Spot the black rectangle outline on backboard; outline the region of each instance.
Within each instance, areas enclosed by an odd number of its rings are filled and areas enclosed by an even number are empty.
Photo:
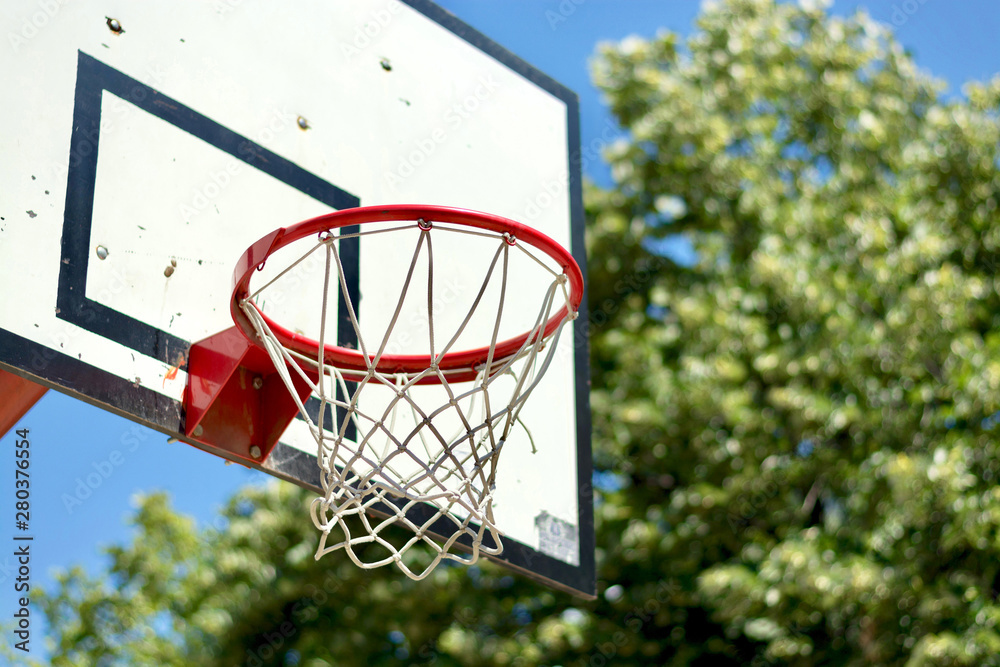
[[[580,565],[575,566],[552,559],[552,568],[533,562],[530,567],[555,587],[591,598],[596,595],[595,533],[593,499],[593,468],[591,442],[590,379],[588,329],[589,325],[588,296],[585,282],[585,291],[573,329],[577,447],[578,528]],[[571,226],[571,253],[586,277],[587,265],[584,238],[585,219],[582,188],[582,154],[580,132],[579,101],[575,93],[429,0],[401,0],[408,5],[564,103],[567,115],[569,195]]]
[[[360,199],[175,100],[84,53],[79,51],[66,195],[57,304],[58,317],[146,356],[185,370],[190,342],[88,298],[86,292],[100,143],[102,100],[105,91],[230,155],[333,209],[353,208],[360,205]],[[340,243],[346,276],[355,278],[348,286],[355,304],[359,303],[358,282],[359,242],[356,237]],[[356,345],[354,328],[340,328],[340,345]]]

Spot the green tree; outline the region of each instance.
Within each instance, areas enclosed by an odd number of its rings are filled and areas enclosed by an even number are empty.
[[[1000,283],[995,275],[1000,255],[1000,80],[968,87],[963,98],[945,98],[942,85],[919,71],[889,32],[862,13],[846,19],[828,16],[820,5],[731,0],[707,5],[689,40],[670,33],[601,47],[593,74],[627,136],[607,151],[617,186],[588,190],[594,437],[598,467],[615,480],[597,494],[600,599],[586,605],[491,568],[442,569],[430,585],[404,581],[394,572],[360,572],[338,559],[312,562],[313,530],[302,518],[303,495],[287,489],[251,490],[226,509],[227,529],[198,532],[154,496],[141,507],[134,543],[116,548],[106,584],[71,572],[41,606],[57,631],[57,664],[172,664],[245,664],[251,654],[266,664],[609,665],[1000,665],[1000,450]],[[694,263],[670,261],[665,249],[682,237],[696,250]],[[295,627],[269,659],[262,659],[286,621]],[[314,590],[317,580],[335,587],[325,601]]]
[[[51,665],[189,666],[278,665],[322,666],[423,664],[433,659],[437,665],[476,664],[459,659],[483,649],[465,645],[467,635],[484,644],[513,640],[532,604],[554,603],[555,593],[545,593],[538,602],[522,602],[538,592],[534,585],[500,574],[490,577],[455,576],[455,568],[440,567],[431,581],[413,582],[394,570],[362,571],[345,558],[314,559],[318,537],[306,513],[310,495],[292,486],[276,484],[247,488],[230,501],[216,527],[198,530],[191,520],[172,511],[163,493],[143,498],[133,520],[136,534],[129,545],[109,548],[110,568],[98,578],[76,569],[60,575],[57,590],[41,596],[39,605],[56,635]]]
[[[967,89],[967,99],[944,100],[941,85],[920,73],[888,32],[861,13],[847,20],[826,16],[822,9],[750,0],[729,2],[705,12],[684,50],[670,34],[649,42],[630,40],[602,51],[595,76],[630,138],[610,154],[619,185],[595,216],[594,267],[622,277],[590,281],[613,292],[594,295],[599,311],[612,312],[636,271],[600,240],[648,250],[663,236],[684,235],[699,252],[696,265],[660,271],[630,293],[595,342],[597,436],[605,462],[628,476],[628,486],[604,508],[603,536],[622,535],[601,573],[608,582],[661,578],[676,584],[677,596],[663,613],[664,657],[706,650],[745,663],[756,657],[785,664],[997,665],[1000,495],[994,415],[1000,410],[996,265],[1000,239],[998,158],[1000,81]],[[648,593],[632,586],[614,608],[637,606]],[[626,648],[642,651],[639,635]]]

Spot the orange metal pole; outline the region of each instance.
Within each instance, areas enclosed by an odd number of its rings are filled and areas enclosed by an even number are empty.
[[[4,436],[47,391],[47,387],[35,383],[8,372],[0,369],[0,437]]]

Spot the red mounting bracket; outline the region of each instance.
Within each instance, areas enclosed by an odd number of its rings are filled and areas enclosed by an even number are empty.
[[[185,431],[187,437],[203,444],[230,452],[243,459],[257,463],[263,462],[274,448],[278,440],[299,410],[266,352],[250,342],[236,326],[191,345],[188,367],[188,383],[185,395],[186,420]],[[309,386],[293,371],[291,375],[300,400],[305,401],[310,393]]]

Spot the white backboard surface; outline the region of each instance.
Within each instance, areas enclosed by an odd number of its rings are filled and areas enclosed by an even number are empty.
[[[177,437],[185,431],[183,401],[190,344],[232,326],[228,305],[235,262],[250,244],[275,229],[336,209],[379,204],[436,204],[488,211],[534,226],[570,250],[584,266],[577,102],[572,93],[431,3],[388,1],[258,3],[189,1],[155,4],[82,0],[54,5],[60,16],[12,42],[0,57],[0,84],[14,94],[0,109],[0,367]],[[497,522],[507,538],[500,562],[559,588],[591,596],[595,587],[586,333],[582,314],[522,415],[538,447],[510,446],[503,453],[496,506]],[[261,470],[308,487],[316,487],[315,445],[301,422],[294,422]],[[405,261],[360,242],[353,256],[361,311],[383,313],[399,294],[385,289],[386,263]],[[4,2],[0,16],[9,23],[43,10],[33,1]],[[512,293],[528,295],[535,284],[513,278]],[[300,314],[285,306],[291,325],[311,312],[309,302]],[[456,275],[455,294],[478,288]],[[462,260],[461,245],[446,250],[450,259]]]

